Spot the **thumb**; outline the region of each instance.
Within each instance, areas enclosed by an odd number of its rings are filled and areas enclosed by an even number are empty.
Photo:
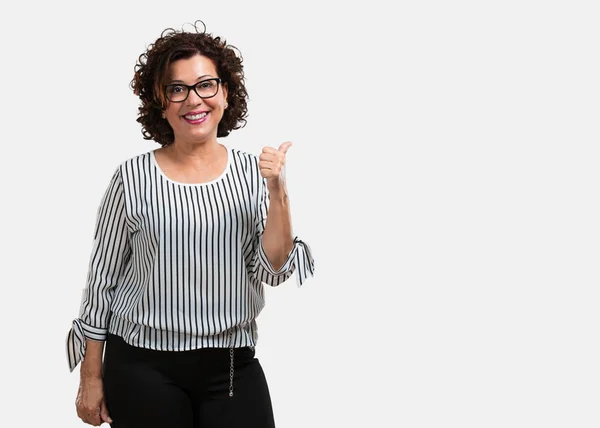
[[[101,405],[100,416],[102,420],[103,421],[109,423],[113,423],[113,421],[110,417],[108,411],[105,400],[103,398]]]
[[[280,151],[284,153],[285,154],[292,145],[292,142],[288,142],[290,141],[286,142],[285,142],[279,146],[278,151]]]

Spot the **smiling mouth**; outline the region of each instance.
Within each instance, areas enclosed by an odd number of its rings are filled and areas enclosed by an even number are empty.
[[[202,112],[204,113],[193,114],[189,114],[182,116],[186,119],[192,121],[194,121],[202,119],[207,116],[208,112]]]

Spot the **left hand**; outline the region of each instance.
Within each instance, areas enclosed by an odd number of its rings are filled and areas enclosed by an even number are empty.
[[[280,145],[278,149],[268,146],[263,148],[262,152],[259,157],[259,168],[262,177],[266,178],[269,191],[278,190],[285,187],[285,169],[286,153],[292,145],[292,143],[288,141]]]

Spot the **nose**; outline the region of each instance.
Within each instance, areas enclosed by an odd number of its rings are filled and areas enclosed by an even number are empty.
[[[202,98],[200,98],[194,89],[190,89],[186,100],[186,104],[189,105],[197,105],[202,103]]]

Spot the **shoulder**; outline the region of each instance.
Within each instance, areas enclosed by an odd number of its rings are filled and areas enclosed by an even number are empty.
[[[259,156],[241,149],[231,148],[231,152],[233,156],[232,167],[237,170],[244,172],[239,175],[243,175],[247,187],[251,193],[255,194],[259,193],[264,185],[260,172],[259,163]]]
[[[258,156],[254,154],[241,149],[235,148],[230,148],[230,151],[233,157],[233,161],[246,168],[251,167],[258,164]]]
[[[233,158],[231,163],[233,168],[241,172],[243,172],[247,179],[253,182],[257,180],[259,175],[259,159],[258,155],[251,153],[241,149],[235,148],[231,148],[231,153]]]
[[[114,174],[120,176],[122,180],[132,179],[143,175],[147,175],[151,161],[151,156],[152,150],[128,157],[119,162],[115,167]]]
[[[126,158],[117,166],[122,169],[128,169],[134,166],[143,164],[149,162],[151,157],[152,150],[146,152]]]

